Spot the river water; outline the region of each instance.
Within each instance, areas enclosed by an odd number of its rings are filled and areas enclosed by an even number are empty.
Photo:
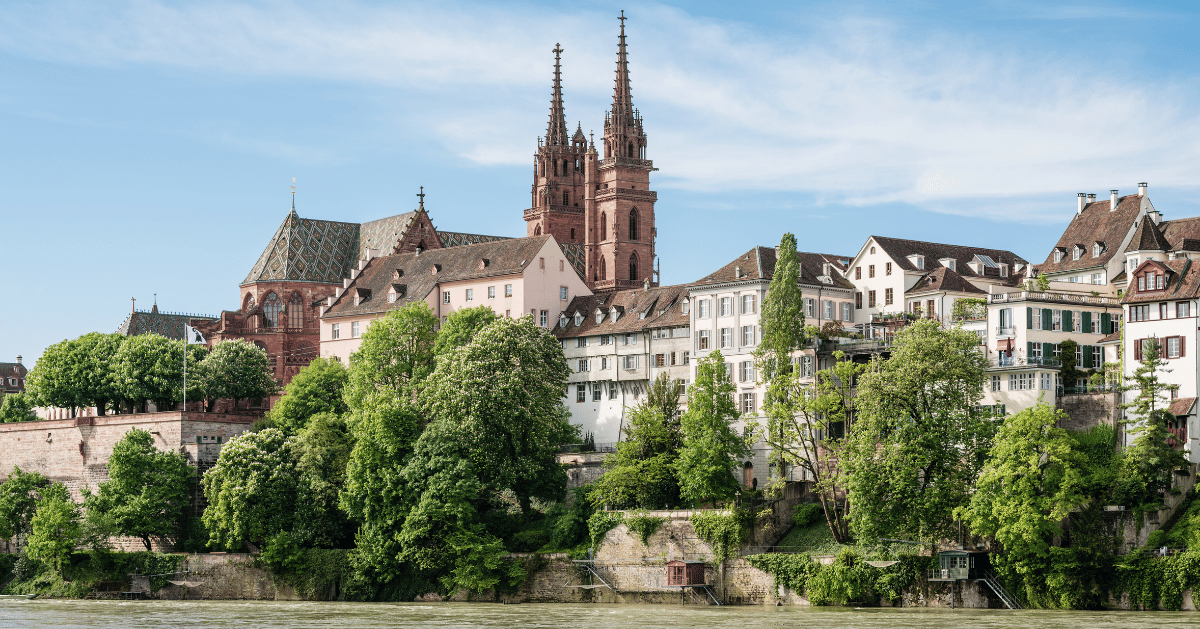
[[[438,603],[418,604],[232,601],[26,601],[0,600],[0,627],[107,628],[290,628],[370,629],[375,628],[478,628],[633,629],[701,627],[719,629],[773,629],[811,626],[832,629],[916,628],[985,629],[1068,629],[1085,628],[1158,629],[1200,626],[1200,615],[1193,612],[1076,612],[926,609],[922,608],[878,609],[738,606],[734,607],[538,604],[511,605]]]

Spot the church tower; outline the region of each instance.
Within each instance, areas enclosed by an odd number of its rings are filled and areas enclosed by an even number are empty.
[[[656,285],[653,269],[655,230],[654,206],[657,196],[649,187],[649,174],[654,170],[652,161],[646,159],[647,140],[640,114],[632,105],[623,11],[622,10],[612,108],[605,116],[603,143],[605,157],[597,159],[595,148],[591,146],[586,160],[588,201],[585,205],[589,230],[586,246],[587,278],[595,291],[643,286],[646,281]]]
[[[524,211],[528,236],[552,234],[559,243],[582,245],[585,240],[585,169],[584,160],[588,150],[588,142],[580,127],[569,137],[564,111],[561,81],[561,47],[556,43],[553,85],[548,128],[544,138],[540,138],[534,161],[534,179],[531,208]]]

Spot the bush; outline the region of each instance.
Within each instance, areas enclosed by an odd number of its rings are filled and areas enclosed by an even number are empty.
[[[630,518],[625,521],[629,530],[637,534],[641,540],[644,546],[648,546],[648,540],[668,519],[664,517],[652,517],[645,514],[645,512],[639,512],[635,516]]]
[[[795,505],[793,512],[793,522],[796,527],[806,527],[818,521],[822,514],[822,509],[820,505],[815,503],[803,503]]]

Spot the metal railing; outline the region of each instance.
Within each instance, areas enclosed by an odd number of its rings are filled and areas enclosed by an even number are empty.
[[[1039,366],[1044,367],[1060,367],[1061,363],[1060,359],[1055,357],[1026,357],[1004,356],[998,356],[988,360],[991,367]]]
[[[1119,299],[1100,296],[1034,291],[1019,291],[1007,293],[993,294],[988,296],[988,304],[1005,303],[1030,300],[1069,303],[1087,304],[1120,307]]]
[[[997,337],[1006,336],[1014,336],[1016,332],[1016,328],[1012,327],[995,327]]]
[[[1087,384],[1070,387],[1058,386],[1056,393],[1060,398],[1064,395],[1079,394],[1112,393],[1118,390],[1115,384]]]
[[[969,568],[942,568],[940,569],[932,569],[927,571],[929,579],[967,579],[969,575]]]

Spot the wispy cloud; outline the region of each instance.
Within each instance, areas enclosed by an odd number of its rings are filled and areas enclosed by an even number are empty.
[[[1038,222],[1047,219],[1046,195],[1132,185],[1142,179],[1161,185],[1190,186],[1200,161],[1200,125],[1194,85],[1121,82],[1076,59],[1057,58],[1042,50],[1006,50],[994,41],[972,41],[968,35],[901,29],[883,19],[835,17],[811,23],[809,29],[786,41],[740,25],[700,19],[673,8],[647,4],[629,25],[635,100],[647,120],[652,156],[660,167],[663,185],[703,192],[738,190],[792,191],[814,196],[819,202],[867,205],[905,201],[933,211]],[[378,86],[422,99],[411,120],[464,159],[484,164],[526,164],[530,158],[532,137],[544,125],[551,47],[556,40],[565,44],[568,117],[584,120],[584,130],[598,129],[610,89],[616,26],[610,14],[583,9],[548,15],[544,8],[462,4],[264,3],[193,2],[180,5],[138,0],[115,10],[77,2],[10,5],[0,16],[0,51],[58,62],[115,66],[139,64],[237,76],[290,77]],[[256,149],[294,154],[296,148],[261,139],[253,142]]]

